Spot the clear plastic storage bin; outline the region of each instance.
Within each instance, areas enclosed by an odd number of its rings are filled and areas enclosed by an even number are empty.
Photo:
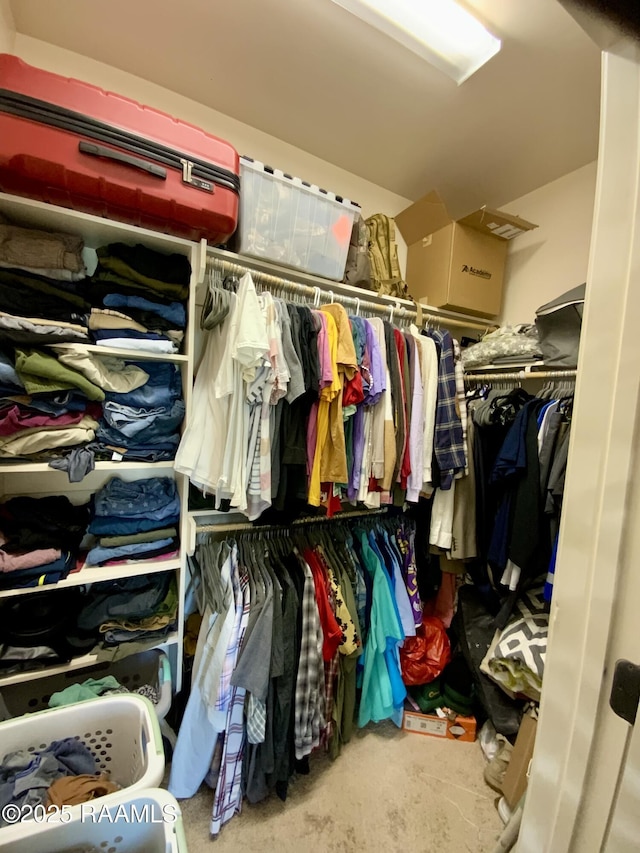
[[[57,708],[44,710],[0,723],[0,763],[8,753],[20,750],[39,752],[47,748],[52,742],[72,738],[82,742],[96,758],[96,772],[108,771],[111,781],[130,791],[159,786],[164,774],[164,751],[158,719],[151,702],[142,696],[130,694],[116,694]],[[116,794],[110,794],[94,802],[107,802]],[[71,806],[72,813],[76,814],[81,806]],[[0,827],[0,838],[6,829]]]
[[[0,853],[100,853],[188,853],[179,803],[167,792],[160,789],[120,792],[109,797],[108,802],[97,801],[87,804],[83,814],[64,823],[60,821],[45,823],[29,821],[14,825],[0,832]]]
[[[239,231],[240,235],[239,252],[299,269],[318,276],[339,281],[343,279],[353,223],[356,215],[360,210],[357,204],[246,157],[240,159],[241,186]]]

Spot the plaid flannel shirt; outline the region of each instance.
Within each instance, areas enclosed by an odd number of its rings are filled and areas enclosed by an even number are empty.
[[[439,346],[440,352],[438,378],[438,392],[434,441],[435,456],[440,472],[440,488],[444,490],[450,489],[456,473],[465,469],[465,459],[461,421],[457,406],[457,394],[453,347],[450,333],[446,330],[429,331],[429,335]]]
[[[216,835],[224,824],[241,811],[242,797],[242,767],[246,738],[244,719],[245,689],[233,686],[231,690],[222,760],[215,792],[210,829],[211,834]],[[249,620],[250,606],[250,591],[248,574],[244,569],[239,581],[239,600],[242,606],[236,642],[236,652],[241,647]]]
[[[461,477],[468,474],[468,458],[467,425],[468,416],[464,378],[464,371],[461,359],[461,351],[459,343],[456,339],[452,340],[453,345],[455,368],[456,391],[462,431],[463,450],[465,461],[465,468],[464,472],[459,472],[457,476]]]
[[[314,579],[310,568],[303,558],[299,557],[305,577],[302,602],[302,638],[295,693],[295,723],[294,738],[296,759],[302,759],[320,744],[321,731],[325,725],[322,712],[325,700],[324,673],[322,662],[323,634],[316,601]]]

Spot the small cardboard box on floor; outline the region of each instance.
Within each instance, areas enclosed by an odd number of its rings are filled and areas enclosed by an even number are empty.
[[[436,307],[456,310],[480,316],[495,317],[501,311],[504,272],[508,241],[537,226],[518,217],[484,207],[456,221],[452,221],[442,200],[434,190],[395,216],[395,221],[408,247],[406,279],[410,296],[418,302]]]
[[[508,805],[512,810],[516,807],[527,787],[529,767],[533,755],[537,726],[537,720],[526,713],[522,719],[514,747],[507,768],[502,786],[503,793]]]
[[[468,742],[476,741],[476,721],[474,717],[458,715],[453,719],[435,714],[426,714],[408,709],[404,711],[402,728],[406,731],[437,737]]]

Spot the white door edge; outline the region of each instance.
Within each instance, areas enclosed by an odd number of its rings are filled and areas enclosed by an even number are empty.
[[[536,746],[518,846],[519,853],[561,853],[569,851],[579,809],[603,684],[603,673],[613,609],[639,395],[640,365],[640,270],[633,268],[640,254],[638,191],[640,179],[640,46],[628,41],[603,55],[602,100],[597,186],[578,375],[548,647]]]

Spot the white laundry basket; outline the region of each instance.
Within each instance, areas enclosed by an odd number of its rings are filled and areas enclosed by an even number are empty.
[[[39,752],[47,748],[52,742],[72,737],[84,744],[96,758],[96,772],[108,771],[111,780],[124,789],[135,790],[159,786],[164,775],[164,750],[157,716],[150,701],[144,697],[133,694],[116,694],[58,708],[44,710],[0,723],[0,763],[6,754],[19,750]],[[72,810],[81,808],[73,805]]]
[[[187,853],[187,849],[180,807],[171,794],[161,789],[134,790],[122,791],[104,800],[86,804],[84,813],[66,822],[38,823],[32,820],[9,828],[0,833],[0,853],[110,853]]]
[[[72,685],[79,684],[90,678],[102,678],[108,675],[114,676],[118,682],[132,692],[144,684],[148,684],[157,689],[157,702],[154,706],[159,719],[163,720],[170,710],[172,698],[172,687],[171,668],[167,655],[158,648],[133,654],[115,662],[101,661],[78,670],[72,670],[54,675],[43,674],[40,678],[0,687],[0,721],[16,717],[48,708],[51,695]]]

